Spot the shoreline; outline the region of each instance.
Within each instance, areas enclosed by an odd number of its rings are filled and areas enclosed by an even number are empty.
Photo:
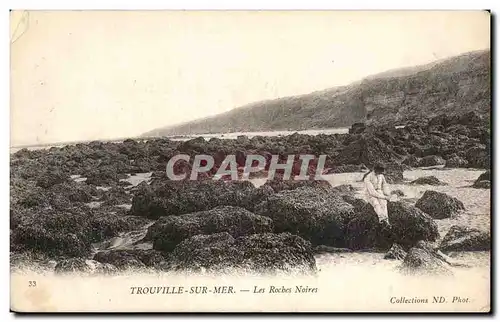
[[[24,148],[31,150],[38,149],[48,149],[52,147],[58,148],[70,145],[83,144],[87,144],[91,142],[99,142],[120,143],[126,140],[145,141],[159,139],[167,139],[175,141],[185,141],[197,138],[202,137],[207,141],[212,138],[229,139],[235,139],[239,136],[246,136],[250,138],[256,136],[264,136],[268,137],[277,136],[287,136],[295,133],[307,135],[316,135],[323,134],[327,135],[332,134],[344,134],[348,132],[349,127],[342,127],[338,128],[332,128],[301,130],[279,130],[238,132],[216,133],[189,134],[181,135],[153,136],[126,137],[120,138],[97,140],[80,140],[64,142],[46,143],[37,145],[29,144],[18,145],[10,146],[9,148],[12,154]]]

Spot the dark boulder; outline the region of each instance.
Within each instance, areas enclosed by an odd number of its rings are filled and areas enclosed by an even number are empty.
[[[244,135],[238,135],[236,139],[237,142],[241,144],[248,144],[250,140],[249,140],[248,136]]]
[[[104,202],[104,205],[115,205],[130,204],[132,201],[132,196],[128,190],[121,186],[114,186],[106,190],[99,190],[99,201]]]
[[[211,234],[226,232],[235,237],[258,233],[273,232],[273,221],[268,217],[256,215],[242,208],[229,206],[220,206],[210,210],[175,216],[171,216],[161,217],[157,222],[150,226],[144,240],[153,242],[154,249],[168,252],[173,250],[179,243],[188,238],[196,235]]]
[[[428,126],[446,126],[448,125],[450,121],[448,115],[444,114],[440,114],[433,117],[428,120]]]
[[[111,250],[98,252],[94,255],[93,259],[101,263],[111,264],[121,270],[126,269],[139,269],[147,267],[153,267],[157,268],[163,261],[167,260],[167,256],[162,252],[155,250],[142,250],[136,249],[134,250]]]
[[[137,229],[141,226],[145,224],[141,219],[133,216],[124,216],[111,210],[105,209],[97,209],[94,214],[90,222],[91,238],[94,241],[102,241],[102,240],[118,236],[122,232],[128,231],[133,229]]]
[[[472,168],[489,169],[490,167],[490,155],[489,151],[485,148],[481,147],[472,147],[466,151],[466,158],[468,162],[468,167]]]
[[[476,181],[481,181],[486,180],[491,181],[491,171],[489,170],[485,172],[480,175]]]
[[[405,250],[398,244],[393,244],[387,253],[385,254],[384,259],[389,259],[404,260],[407,254]]]
[[[92,169],[89,173],[85,174],[87,184],[93,184],[97,186],[108,186],[116,184],[120,179],[126,179],[127,177],[124,173],[119,173],[116,167],[110,166],[103,166],[98,168]]]
[[[408,155],[403,161],[402,163],[411,167],[420,167],[422,163],[422,159],[414,155]]]
[[[42,188],[48,188],[56,184],[64,183],[65,182],[69,180],[69,176],[61,171],[59,170],[48,170],[46,171],[45,171],[39,175],[36,181],[37,186],[41,187]]]
[[[255,205],[264,200],[273,192],[265,188],[256,189],[250,181],[233,181],[229,182],[208,180],[206,181],[163,181],[151,186],[141,182],[134,195],[132,202],[131,214],[142,216],[153,219],[159,218],[163,216],[178,215],[211,209],[220,206],[240,206],[252,211]]]
[[[491,238],[489,232],[462,226],[453,225],[450,229],[441,242],[439,249],[445,252],[452,251],[487,251],[491,249]]]
[[[197,153],[201,154],[201,153],[205,154],[207,151],[207,143],[208,143],[202,136],[185,141],[179,144],[177,148],[178,151],[186,153],[192,155]]]
[[[449,265],[434,253],[434,251],[427,248],[413,247],[408,252],[400,268],[400,271],[406,274],[415,274],[419,275],[436,274],[443,274],[447,275],[451,274],[451,270],[449,269]]]
[[[364,132],[366,128],[366,125],[363,123],[356,123],[352,124],[348,131],[349,131],[349,134],[359,134]]]
[[[474,188],[480,188],[487,189],[491,188],[491,175],[490,170],[488,170],[480,175],[473,185]]]
[[[98,193],[95,187],[82,182],[67,181],[67,182],[53,185],[50,189],[50,193],[61,195],[68,199],[71,202],[80,202],[87,203],[93,200],[93,196],[96,196]]]
[[[387,163],[386,162],[385,167],[384,178],[385,176],[387,182],[391,184],[402,183],[404,179],[403,172],[404,174],[405,167],[404,165],[397,163]]]
[[[168,265],[169,269],[178,270],[219,272],[231,272],[235,270],[243,270],[265,274],[269,273],[284,272],[312,273],[316,271],[316,265],[311,244],[299,237],[287,233],[279,234],[266,233],[240,237],[236,239],[226,232],[209,235],[197,235],[185,240],[177,246],[171,255]]]
[[[436,155],[429,155],[422,158],[421,159],[419,163],[419,166],[422,167],[427,167],[434,166],[445,165],[446,161],[441,157]]]
[[[249,191],[246,195],[238,194],[238,200],[235,205],[244,208],[252,212],[254,212],[257,205],[266,200],[276,192],[270,187],[264,185],[256,188],[252,185]]]
[[[350,249],[356,250],[378,248],[384,249],[391,244],[391,237],[388,231],[380,224],[378,215],[376,213],[372,205],[362,199],[356,198],[349,195],[343,195],[342,199],[353,206],[354,210],[354,215],[348,221],[345,232],[345,246]]]
[[[469,164],[467,160],[458,156],[459,155],[456,155],[446,160],[445,167],[448,168],[464,168],[468,167],[468,163]]]
[[[47,194],[48,194],[46,190],[40,187],[36,186],[31,187],[27,186],[20,189],[17,189],[11,185],[11,197],[13,201],[23,207],[30,208],[44,208],[50,206],[50,200]]]
[[[391,146],[384,142],[381,138],[363,133],[359,135],[354,135],[340,151],[334,161],[337,165],[354,164],[363,164],[370,167],[381,162],[391,162],[395,160],[400,160],[401,158],[392,148]]]
[[[439,192],[430,190],[427,190],[421,198],[417,202],[415,206],[435,219],[442,219],[449,218],[456,215],[465,209],[463,203],[459,200],[444,193]]]
[[[101,241],[105,238],[115,237],[121,232],[131,229],[135,222],[123,217],[106,213],[96,212],[90,209],[67,207],[66,210],[36,209],[27,209],[23,211],[16,211],[15,226],[12,226],[11,246],[19,250],[39,252],[51,257],[85,257],[89,255],[92,248],[91,243]]]
[[[323,244],[331,246],[344,247],[345,241],[345,231],[347,223],[354,215],[354,207],[345,201],[337,194],[322,188],[301,187],[293,190],[282,191],[269,197],[267,201],[263,202],[256,207],[256,213],[273,219],[275,230],[277,232],[287,232],[298,235],[310,241],[315,245]]]
[[[68,212],[64,212],[50,213],[44,212],[42,213],[33,213],[21,219],[21,223],[18,224],[12,232],[11,247],[15,246],[24,251],[33,251],[43,253],[51,257],[85,257],[91,252],[91,230],[89,225],[91,221],[91,216],[87,215],[78,215]]]
[[[483,125],[486,121],[484,117],[485,116],[480,114],[476,111],[469,111],[471,112],[464,113],[461,115],[459,117],[458,123],[461,124],[469,126],[478,125]]]
[[[388,202],[388,211],[389,221],[392,227],[391,230],[394,236],[394,241],[406,248],[408,248],[414,245],[421,240],[435,241],[439,236],[437,224],[435,222],[431,217],[409,203],[402,201],[396,202]]]
[[[447,185],[447,184],[441,181],[437,178],[434,176],[424,176],[426,177],[421,177],[416,179],[411,182],[411,184],[416,185],[432,185],[436,186]]]

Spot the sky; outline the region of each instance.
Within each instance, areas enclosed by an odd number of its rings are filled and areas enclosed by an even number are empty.
[[[391,69],[422,64],[470,51],[490,48],[490,18],[487,12],[447,11],[371,11],[127,11],[12,11],[11,16],[11,121],[11,146],[130,137],[136,136],[156,128],[217,114],[256,101],[306,93],[351,83],[364,77]]]

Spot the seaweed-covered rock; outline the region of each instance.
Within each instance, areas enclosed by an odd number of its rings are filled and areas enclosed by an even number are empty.
[[[481,174],[476,181],[482,181],[486,180],[491,181],[491,172],[492,171],[488,170],[487,171]]]
[[[111,274],[116,272],[117,268],[113,265],[105,263],[106,264],[100,263],[94,260],[89,260],[84,258],[75,258],[65,259],[57,263],[54,270],[56,274],[71,273],[100,274]]]
[[[491,175],[490,170],[488,170],[480,175],[476,181],[474,182],[473,187],[475,188],[490,189],[491,187]]]
[[[449,268],[447,263],[437,256],[435,254],[433,251],[426,248],[412,247],[408,252],[400,268],[403,273],[410,274],[417,274],[421,275],[434,274],[444,274],[446,275],[451,274],[451,270]]]
[[[40,187],[36,186],[31,186],[30,184],[26,184],[24,187],[20,188],[11,186],[11,196],[12,204],[17,204],[23,207],[28,208],[42,208],[50,206],[50,200],[48,194],[46,190]]]
[[[402,163],[411,167],[420,167],[422,163],[421,161],[422,159],[412,154],[410,155],[409,155],[404,159]]]
[[[417,202],[415,206],[435,219],[442,219],[449,218],[457,214],[465,209],[463,203],[459,200],[444,193],[439,192],[430,190],[427,190],[421,198]]]
[[[200,234],[211,234],[223,232],[227,232],[234,237],[258,233],[272,232],[273,228],[272,220],[268,217],[256,215],[242,208],[229,206],[220,206],[210,210],[175,216],[170,216],[162,217],[148,229],[145,241],[153,241],[153,247],[158,250],[165,251],[172,251],[179,243],[188,238]]]
[[[108,186],[116,184],[120,180],[128,177],[124,174],[119,172],[117,168],[112,166],[101,166],[101,167],[93,169],[88,173],[85,174],[87,184],[93,184],[99,186]]]
[[[474,168],[489,169],[490,167],[490,155],[489,151],[485,148],[481,147],[472,147],[466,151],[466,156],[465,156],[468,162],[468,167]]]
[[[491,187],[491,181],[487,180],[482,180],[484,181],[476,181],[473,185],[474,188],[483,189],[490,189]]]
[[[387,253],[385,254],[384,259],[389,259],[404,260],[407,254],[405,250],[398,244],[393,244]]]
[[[269,233],[244,236],[235,239],[229,234],[224,232],[210,235],[197,235],[185,240],[177,246],[171,255],[168,265],[170,269],[177,270],[227,272],[237,269],[260,273],[281,272],[288,272],[311,273],[316,271],[316,265],[311,244],[301,238],[287,233],[277,234]]]
[[[363,133],[366,128],[366,125],[363,123],[353,123],[349,129],[349,134],[358,134]]]
[[[11,247],[14,246],[24,251],[37,251],[52,256],[80,257],[84,257],[90,253],[91,247],[91,230],[89,224],[92,220],[90,215],[77,214],[69,212],[43,212],[41,213],[32,213],[23,218],[21,222],[13,229],[13,233]]]
[[[340,165],[351,164],[363,164],[368,166],[372,166],[377,163],[384,162],[388,162],[401,159],[399,155],[393,150],[391,146],[386,143],[379,137],[370,134],[370,135],[363,133],[364,134],[349,136],[346,140],[345,145],[339,152],[335,160],[336,164]]]
[[[449,251],[487,251],[491,249],[491,238],[489,232],[463,226],[454,225],[450,229],[441,242],[439,249],[446,252]]]
[[[469,164],[467,160],[458,156],[459,155],[456,155],[446,160],[445,167],[448,168],[466,168],[468,165]]]
[[[328,181],[322,180],[283,180],[278,178],[273,180],[269,180],[261,187],[270,187],[275,192],[279,192],[285,190],[293,190],[302,187],[317,187],[330,188],[331,186]]]
[[[305,187],[301,187],[293,190],[282,191],[271,196],[256,207],[256,214],[270,217],[274,221],[275,232],[287,232],[298,235],[310,241],[315,245],[323,244],[331,246],[344,247],[345,243],[345,231],[347,223],[354,215],[354,207],[345,201],[338,194],[332,193],[329,189]]]
[[[343,195],[342,199],[353,206],[354,210],[354,215],[348,221],[345,232],[345,246],[351,249],[355,250],[377,248],[385,248],[389,246],[391,242],[390,237],[379,223],[379,218],[372,205],[362,199],[356,198],[350,195]]]
[[[140,220],[131,216],[123,216],[118,214],[105,211],[103,212],[95,212],[90,222],[90,229],[92,230],[91,237],[93,241],[101,241],[105,239],[117,236],[122,232],[131,230],[132,229],[137,229],[140,224]]]
[[[156,219],[163,216],[178,215],[211,209],[220,206],[240,206],[252,211],[254,206],[260,201],[266,199],[272,192],[265,188],[257,189],[249,181],[235,181],[229,182],[208,180],[206,181],[168,181],[160,182],[156,185],[150,186],[144,183],[141,183],[134,195],[132,203],[131,213],[135,215]]]
[[[445,165],[446,161],[441,157],[436,155],[429,155],[422,158],[421,159],[419,163],[419,166],[422,167],[427,167],[434,166]]]
[[[114,186],[105,190],[101,190],[99,193],[99,201],[103,202],[105,206],[106,205],[115,205],[130,204],[132,201],[132,197],[130,193],[124,187],[120,186]]]
[[[424,176],[426,177],[421,177],[416,179],[411,182],[411,184],[416,185],[435,185],[433,186],[448,185],[437,178],[434,176]]]
[[[256,188],[252,185],[248,190],[248,194],[244,195],[243,193],[238,193],[236,202],[234,206],[238,206],[246,209],[252,212],[254,212],[257,205],[262,202],[266,200],[276,192],[270,187],[264,185]]]
[[[105,238],[113,237],[124,231],[131,229],[135,222],[123,217],[111,214],[97,212],[87,209],[74,208],[69,206],[66,210],[36,209],[26,209],[22,211],[16,210],[14,223],[12,227],[11,246],[20,251],[31,251],[40,252],[51,257],[85,257],[91,253],[91,243],[101,241]]]
[[[156,250],[141,250],[137,249],[135,250],[114,250],[102,251],[95,254],[93,259],[99,262],[111,264],[115,266],[119,269],[128,269],[132,268],[138,269],[148,267],[158,267],[158,265],[167,259],[166,254]]]
[[[395,202],[388,202],[388,211],[389,221],[392,227],[392,232],[394,236],[395,242],[405,247],[411,247],[421,240],[435,241],[439,236],[437,225],[433,219],[428,215],[412,205],[403,201],[399,201]]]
[[[93,142],[29,151],[25,149],[11,155],[11,177],[31,180],[35,185],[38,180],[43,187],[59,181],[39,174],[59,170],[63,178],[71,174],[77,174],[88,178],[90,184],[107,185],[117,184],[118,180],[127,174],[139,172],[164,171],[166,162],[173,156],[180,153],[186,153],[192,156],[201,153],[211,155],[216,159],[215,166],[218,167],[226,155],[236,155],[237,161],[241,166],[246,156],[257,153],[264,156],[269,161],[268,155],[280,154],[283,160],[288,155],[297,154],[329,155],[326,165],[333,172],[359,171],[359,166],[363,164],[371,166],[379,162],[389,162],[400,161],[406,157],[428,157],[430,164],[442,163],[436,161],[434,157],[445,157],[449,166],[453,166],[454,157],[462,158],[468,163],[459,166],[489,167],[490,147],[490,134],[487,122],[479,124],[467,122],[461,124],[458,116],[445,116],[434,124],[427,124],[425,119],[408,122],[405,127],[397,129],[393,126],[374,126],[374,124],[364,124],[353,125],[349,134],[317,135],[305,135],[296,133],[286,136],[268,137],[260,136],[221,140],[213,137],[208,142],[202,137],[184,142],[173,141],[166,139],[131,139],[120,142]],[[181,173],[192,170],[189,163],[178,162],[174,165]],[[404,162],[411,166],[416,165],[408,159]]]
[[[59,184],[64,182],[68,180],[69,176],[61,171],[59,170],[47,170],[39,175],[38,179],[36,181],[37,186],[44,188],[48,188],[56,184]]]
[[[95,187],[81,182],[69,181],[51,186],[50,191],[51,194],[55,194],[63,196],[71,202],[80,202],[87,203],[93,201],[93,196],[97,195],[97,191]]]

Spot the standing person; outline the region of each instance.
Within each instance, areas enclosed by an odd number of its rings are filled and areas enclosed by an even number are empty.
[[[384,176],[385,167],[381,164],[376,164],[373,169],[364,175],[363,180],[368,198],[368,200],[373,207],[379,218],[380,223],[385,221],[388,225],[389,223],[387,205],[387,203],[390,199],[390,192],[389,187]]]

